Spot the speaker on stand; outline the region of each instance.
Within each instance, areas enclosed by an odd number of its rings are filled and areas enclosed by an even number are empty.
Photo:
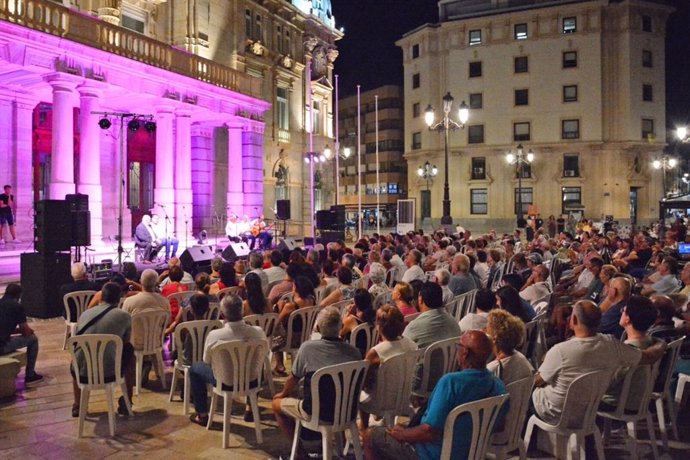
[[[64,197],[70,212],[71,236],[70,246],[75,247],[75,261],[81,261],[81,248],[84,247],[85,258],[86,256],[86,247],[90,246],[91,242],[90,216],[89,207],[89,197],[85,194],[69,194]]]
[[[287,221],[291,219],[291,213],[290,204],[291,206],[290,200],[286,199],[281,200],[277,200],[276,205],[276,220],[283,221],[283,237],[287,237]]]

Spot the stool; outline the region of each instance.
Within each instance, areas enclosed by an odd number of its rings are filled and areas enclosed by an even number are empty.
[[[16,379],[22,366],[26,366],[26,353],[22,351],[15,351],[15,352],[5,355],[0,356],[0,399],[14,396],[16,389]]]

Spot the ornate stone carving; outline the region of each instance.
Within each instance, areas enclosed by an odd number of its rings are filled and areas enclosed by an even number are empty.
[[[283,56],[279,59],[279,61],[280,65],[287,69],[291,69],[294,63],[294,59],[288,54]]]

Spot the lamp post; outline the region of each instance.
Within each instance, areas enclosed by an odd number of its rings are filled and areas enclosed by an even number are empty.
[[[418,167],[417,172],[418,176],[426,181],[426,197],[429,193],[429,184],[430,180],[438,174],[438,169],[435,164],[432,166],[427,160],[424,165]],[[423,214],[422,219],[424,219],[431,216],[424,213],[426,200],[422,200],[422,206]],[[429,198],[428,203],[430,208],[431,201]]]
[[[310,213],[312,217],[311,222],[311,235],[313,239],[313,244],[316,244],[315,224],[313,216],[316,211],[315,209],[315,201],[314,194],[315,186],[314,179],[315,171],[314,167],[321,163],[325,163],[328,159],[325,152],[330,150],[327,146],[323,152],[310,151],[304,154],[304,162],[310,166]]]
[[[661,159],[655,160],[651,163],[654,169],[661,170],[662,178],[662,186],[663,196],[665,199],[666,195],[667,184],[666,181],[666,171],[672,169],[676,167],[678,163],[677,159],[667,156],[663,156]]]
[[[676,128],[676,135],[679,140],[683,143],[685,143],[690,142],[690,135],[689,135],[687,127],[683,126]]]
[[[506,154],[506,161],[511,165],[518,165],[518,202],[517,217],[518,227],[520,227],[519,223],[523,220],[522,191],[522,180],[525,164],[531,164],[534,159],[534,155],[531,149],[525,154],[522,144],[518,144],[516,148],[516,154],[510,152]]]
[[[442,99],[443,103],[443,119],[434,124],[435,113],[431,105],[428,106],[425,112],[425,121],[430,130],[440,131],[444,133],[444,182],[443,215],[441,219],[441,225],[452,225],[451,206],[449,187],[449,131],[464,128],[469,116],[469,108],[464,101],[460,104],[458,112],[459,123],[451,119],[449,116],[454,100],[449,91]]]

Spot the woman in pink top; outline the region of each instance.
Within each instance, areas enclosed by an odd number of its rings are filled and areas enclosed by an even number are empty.
[[[417,309],[413,305],[412,303],[414,299],[414,291],[410,284],[405,282],[398,282],[393,289],[392,294],[392,299],[395,305],[400,311],[405,316],[412,314],[418,313]]]

